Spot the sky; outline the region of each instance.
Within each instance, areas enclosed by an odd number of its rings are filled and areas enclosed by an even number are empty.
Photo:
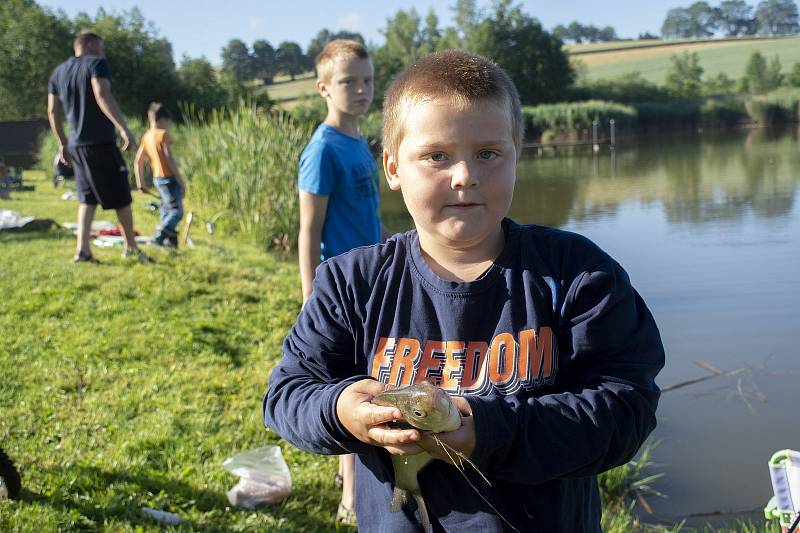
[[[240,38],[250,46],[255,39],[266,39],[276,48],[281,41],[295,41],[304,49],[319,30],[326,28],[333,32],[344,29],[361,33],[368,42],[381,44],[384,40],[380,31],[386,27],[386,21],[400,9],[407,10],[414,7],[423,19],[432,7],[439,20],[439,28],[452,26],[452,1],[408,0],[401,2],[381,0],[102,0],[38,0],[40,5],[56,10],[63,10],[71,17],[82,11],[94,15],[100,6],[109,11],[124,11],[137,6],[146,18],[154,23],[160,35],[172,42],[176,63],[184,54],[193,57],[204,56],[214,64],[220,63],[220,50],[231,38]],[[567,24],[575,20],[586,25],[613,26],[621,38],[635,38],[642,32],[658,33],[668,10],[675,7],[688,7],[694,0],[605,0],[601,2],[589,0],[525,0],[515,2],[526,13],[539,19],[548,31],[558,24]],[[491,5],[490,0],[477,0],[478,9],[488,9]]]

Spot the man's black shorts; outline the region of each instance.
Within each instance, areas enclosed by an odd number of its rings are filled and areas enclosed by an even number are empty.
[[[103,209],[117,209],[130,205],[132,201],[127,166],[119,150],[115,144],[71,146],[69,149],[75,174],[75,180],[79,203],[95,205],[99,203]]]

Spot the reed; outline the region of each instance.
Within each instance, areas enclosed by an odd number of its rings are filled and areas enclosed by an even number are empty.
[[[748,115],[752,121],[761,124],[771,124],[785,122],[795,122],[800,121],[800,89],[796,88],[782,88],[763,95],[754,96],[747,101],[745,105]]]
[[[264,111],[250,103],[241,100],[236,107],[213,110],[207,113],[190,105],[184,108],[185,123],[178,131],[176,147],[189,183],[189,195],[192,205],[203,219],[217,218],[223,228],[250,238],[267,247],[289,249],[296,243],[299,222],[297,183],[299,157],[312,132],[311,124],[297,121],[284,111]]]
[[[593,121],[598,120],[601,132],[607,127],[609,120],[614,119],[618,128],[627,128],[636,122],[637,111],[632,107],[617,103],[598,100],[590,100],[578,102],[562,103],[523,107],[523,113],[527,138],[534,138],[544,134],[563,135],[573,137],[583,130],[591,130]]]

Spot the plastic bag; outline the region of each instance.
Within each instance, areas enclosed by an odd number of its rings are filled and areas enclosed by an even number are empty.
[[[280,502],[288,496],[291,492],[292,485],[290,472],[278,446],[267,446],[240,453],[223,461],[223,467],[233,474],[240,477],[240,481],[226,494],[231,505],[252,509],[261,504],[268,504]]]

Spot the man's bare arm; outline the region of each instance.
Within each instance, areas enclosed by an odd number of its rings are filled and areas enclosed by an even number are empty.
[[[66,164],[71,164],[69,153],[66,149],[67,143],[67,139],[63,127],[63,112],[60,100],[59,100],[56,94],[48,93],[47,109],[48,118],[51,130],[57,138],[59,149],[59,159]]]
[[[146,193],[150,190],[143,181],[144,169],[144,159],[149,159],[144,150],[144,145],[140,145],[134,159],[134,170],[137,187],[142,193]]]
[[[110,83],[108,79],[104,78],[98,78],[92,77],[91,82],[94,95],[100,109],[111,121],[119,131],[123,141],[123,151],[136,146],[136,139],[130,131],[120,111],[116,101],[111,92]]]
[[[303,303],[310,297],[315,271],[320,262],[322,230],[327,209],[328,196],[317,195],[300,190],[300,227],[298,239],[298,251]]]

